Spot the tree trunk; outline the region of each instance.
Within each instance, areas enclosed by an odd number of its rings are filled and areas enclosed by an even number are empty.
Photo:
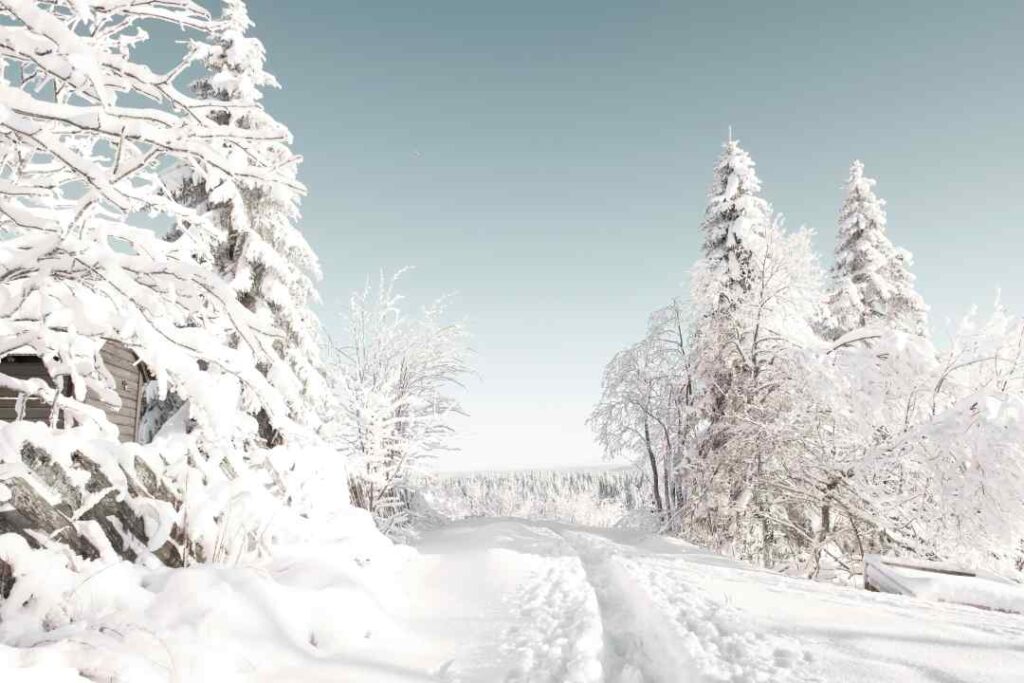
[[[648,424],[645,419],[644,432],[645,444],[649,459],[652,475],[652,485],[657,511],[660,513],[664,511],[663,503],[660,491],[659,476],[656,457],[652,448]]]

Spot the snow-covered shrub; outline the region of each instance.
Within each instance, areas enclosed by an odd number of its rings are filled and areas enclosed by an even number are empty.
[[[0,602],[0,669],[4,681],[44,681],[51,683],[94,681],[206,681],[293,680],[312,670],[333,680],[348,680],[353,672],[349,653],[364,653],[369,641],[403,642],[408,633],[395,617],[401,613],[398,571],[410,550],[393,545],[377,532],[367,512],[349,507],[337,518],[333,536],[314,544],[277,547],[274,556],[230,567],[205,564],[182,569],[151,567],[110,558],[86,559],[61,546],[35,550],[17,534],[0,534],[0,594],[6,585],[9,591]]]
[[[444,323],[444,299],[432,304],[413,318],[401,310],[401,297],[394,289],[400,273],[388,280],[383,275],[377,288],[368,287],[352,296],[348,313],[348,334],[343,344],[332,349],[331,372],[341,410],[326,430],[332,443],[348,458],[353,503],[372,512],[384,531],[403,526],[407,520],[406,492],[410,488],[409,477],[417,475],[431,458],[452,447],[453,417],[462,412],[452,393],[468,370],[466,334],[461,325]]]

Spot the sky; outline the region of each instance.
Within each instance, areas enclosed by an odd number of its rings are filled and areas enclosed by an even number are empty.
[[[699,254],[700,224],[712,170],[729,127],[756,161],[765,196],[793,227],[812,226],[825,264],[829,262],[844,183],[851,161],[861,158],[888,204],[890,237],[915,255],[919,289],[932,307],[933,326],[939,336],[974,303],[987,307],[1001,287],[1003,303],[1024,313],[1020,195],[1024,184],[1024,90],[1020,74],[1024,2],[896,3],[613,2],[598,0],[445,1],[250,0],[250,13],[283,90],[267,94],[267,109],[292,129],[308,191],[301,228],[323,260],[321,317],[332,334],[341,336],[347,296],[378,273],[413,265],[402,286],[411,307],[451,293],[450,312],[471,330],[475,376],[466,381],[462,450],[440,463],[451,468],[559,466],[598,462],[602,454],[583,422],[599,395],[602,367],[613,354],[642,335],[648,313],[686,291],[687,272]]]

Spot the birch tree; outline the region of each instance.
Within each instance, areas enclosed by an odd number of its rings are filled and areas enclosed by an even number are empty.
[[[667,519],[671,516],[680,493],[677,487],[676,467],[682,458],[683,450],[692,444],[692,431],[694,427],[693,392],[687,365],[689,358],[687,344],[690,331],[682,304],[675,302],[651,315],[644,339],[615,355],[605,368],[601,398],[587,420],[608,458],[631,457],[643,459],[650,470],[654,508]]]

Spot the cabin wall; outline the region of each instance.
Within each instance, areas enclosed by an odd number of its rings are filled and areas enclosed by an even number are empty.
[[[135,441],[139,418],[142,383],[142,372],[137,362],[137,358],[133,352],[119,343],[108,341],[100,351],[103,361],[114,380],[116,390],[122,402],[121,408],[116,410],[113,407],[99,401],[97,397],[90,393],[84,402],[106,411],[109,420],[118,427],[121,442]]]
[[[139,422],[144,374],[134,353],[118,342],[108,341],[101,350],[101,355],[108,370],[111,374],[122,404],[119,410],[102,402],[91,392],[87,395],[85,403],[105,411],[108,418],[118,429],[120,442],[135,441]],[[31,356],[9,356],[1,361],[3,373],[20,379],[41,378],[52,386],[52,382],[41,360]],[[13,422],[16,418],[16,392],[0,388],[0,420]],[[25,420],[47,422],[50,415],[50,406],[35,398],[30,398],[26,403]]]
[[[8,356],[0,361],[0,372],[17,379],[29,379],[38,378],[43,380],[52,387],[52,382],[42,361],[38,357],[30,356]],[[6,388],[0,388],[0,421],[16,421],[16,408],[17,392]],[[29,398],[26,402],[24,417],[26,420],[48,422],[50,415],[50,405],[37,398]]]

